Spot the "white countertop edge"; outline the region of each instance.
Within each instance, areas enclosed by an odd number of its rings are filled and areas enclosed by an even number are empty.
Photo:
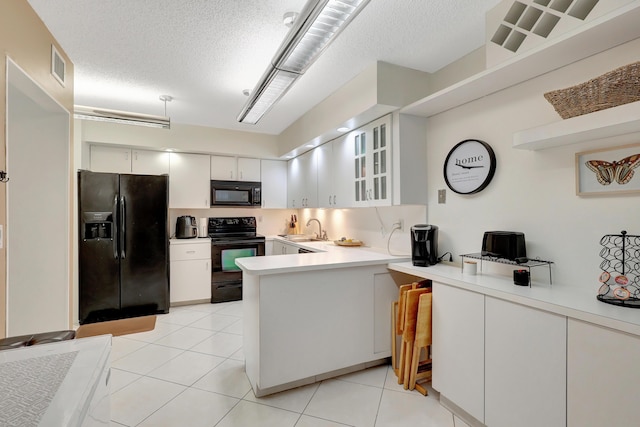
[[[447,264],[440,264],[428,267],[414,267],[411,262],[389,263],[388,269],[419,277],[426,278],[463,289],[565,316],[635,335],[640,337],[640,309],[616,306],[596,300],[596,290],[590,291],[580,287],[561,284],[549,284],[534,282],[531,287],[514,285],[511,277],[480,273],[474,276],[463,275],[459,265]]]
[[[170,244],[187,244],[194,243],[199,244],[210,243],[211,239],[208,237],[201,237],[182,239],[184,238],[176,238],[174,237],[169,240]]]
[[[313,253],[277,255],[258,257],[237,258],[236,263],[246,274],[259,275],[267,275],[309,271],[377,265],[385,265],[391,262],[400,262],[410,260],[410,255],[391,255],[382,249],[363,246],[359,247],[343,247],[336,245],[331,241],[297,242],[292,242],[277,236],[270,239],[279,240],[300,247],[314,251]]]

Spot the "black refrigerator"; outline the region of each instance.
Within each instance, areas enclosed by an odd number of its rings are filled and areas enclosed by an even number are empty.
[[[167,313],[169,309],[168,218],[168,176],[119,174],[78,171],[79,243],[79,324],[91,323],[152,314]]]

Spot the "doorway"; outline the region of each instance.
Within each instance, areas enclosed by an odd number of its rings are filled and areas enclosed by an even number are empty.
[[[7,266],[7,336],[12,336],[65,329],[69,329],[70,255],[70,188],[70,113],[54,100],[11,60],[7,58],[7,144],[7,174],[10,180],[7,185],[7,227],[6,232]]]

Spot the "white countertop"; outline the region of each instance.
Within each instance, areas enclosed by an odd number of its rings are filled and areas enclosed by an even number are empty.
[[[406,261],[410,259],[410,255],[389,255],[386,249],[373,248],[364,246],[356,247],[345,247],[336,245],[331,241],[309,242],[294,242],[278,237],[270,237],[269,239],[277,240],[317,252],[300,254],[277,255],[258,257],[238,258],[235,263],[247,274],[261,275],[278,274],[290,272],[296,272],[375,265]]]
[[[616,306],[602,302],[596,299],[598,285],[591,287],[564,284],[533,282],[531,287],[514,285],[511,277],[482,273],[475,275],[463,274],[459,265],[443,263],[427,267],[416,267],[409,261],[392,263],[388,264],[389,269],[419,277],[426,278],[467,290],[574,318],[640,336],[640,309]]]

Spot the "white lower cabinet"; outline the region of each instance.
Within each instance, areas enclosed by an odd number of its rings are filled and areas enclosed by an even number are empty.
[[[484,371],[485,367],[484,346],[484,295],[433,282],[432,331],[432,355],[433,363],[432,386],[446,398],[478,420],[484,421]]]
[[[600,427],[605,426],[630,427],[639,425],[638,404],[640,400],[640,369],[637,364],[640,359],[640,338],[621,332],[569,318],[568,324],[567,403],[567,427]]]
[[[566,425],[566,354],[567,334],[566,317],[486,296],[485,304],[485,425],[493,427],[559,427]],[[598,387],[590,391],[597,394]],[[587,424],[575,424],[582,426]],[[597,424],[603,426],[608,424]]]
[[[271,255],[293,254],[297,254],[299,248],[297,246],[280,241],[274,239]]]
[[[194,301],[211,300],[211,244],[209,239],[191,239],[187,240],[175,239],[171,239],[170,244],[170,303],[182,303]]]

